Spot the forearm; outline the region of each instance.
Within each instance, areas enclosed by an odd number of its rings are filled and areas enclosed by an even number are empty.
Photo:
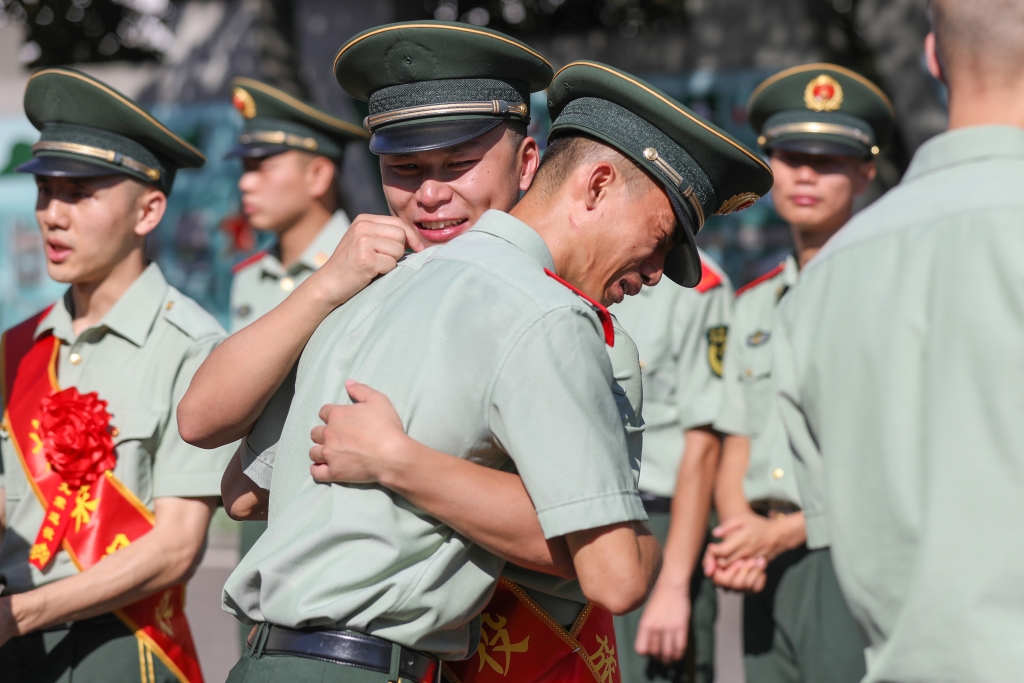
[[[575,577],[572,560],[562,539],[546,540],[532,502],[520,478],[516,475],[482,466],[429,448],[411,439],[405,439],[386,462],[386,468],[378,477],[380,483],[496,555],[523,567],[568,578]]]
[[[582,592],[590,600],[603,606],[614,614],[624,614],[638,608],[647,599],[661,566],[661,548],[646,526],[639,522],[628,522],[568,534],[566,540],[575,565]]]
[[[743,484],[749,461],[750,440],[743,436],[727,435],[724,440],[720,461],[714,487],[714,499],[716,509],[722,521],[728,520],[743,514],[752,513],[744,493]]]
[[[336,306],[325,294],[315,272],[277,307],[245,328],[232,335],[217,347],[199,368],[179,405],[177,414],[179,430],[185,442],[204,448],[213,448],[235,441],[247,434],[273,394],[285,379],[297,361],[305,345],[317,327]]]
[[[194,570],[199,558],[206,529],[217,499],[194,499],[168,510],[173,519],[161,526],[159,517],[161,501],[185,499],[157,499],[158,521],[154,529],[131,544],[74,576],[10,597],[10,607],[20,634],[58,624],[87,618],[110,612],[187,579]]]
[[[658,583],[688,593],[691,577],[703,547],[707,531],[707,522],[721,449],[718,435],[709,429],[695,429],[686,431],[684,456],[679,468],[672,508],[670,528],[664,551],[664,560]]]

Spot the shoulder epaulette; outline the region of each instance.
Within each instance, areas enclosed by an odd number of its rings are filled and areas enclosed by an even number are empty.
[[[702,273],[701,280],[695,288],[699,293],[705,293],[721,285],[723,281],[721,275],[715,270],[702,258],[701,263]]]
[[[773,278],[780,274],[785,269],[785,262],[781,262],[778,266],[766,273],[740,288],[736,292],[737,297],[760,284]]]
[[[232,275],[236,274],[245,268],[263,259],[267,254],[267,250],[262,250],[246,258],[234,265],[231,269]]]
[[[615,339],[615,333],[614,326],[611,315],[607,308],[598,302],[588,296],[576,287],[560,277],[548,268],[544,268],[544,273],[567,288],[586,301],[595,311],[601,323],[606,343],[610,347],[614,347]]]

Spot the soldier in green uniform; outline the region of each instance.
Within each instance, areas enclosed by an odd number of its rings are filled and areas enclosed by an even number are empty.
[[[235,266],[231,295],[231,333],[236,332],[275,307],[299,284],[326,262],[348,229],[350,220],[341,206],[339,191],[340,166],[347,143],[368,139],[368,134],[361,126],[336,117],[271,86],[251,79],[234,79],[232,102],[246,120],[244,132],[228,155],[242,158],[245,170],[239,181],[243,212],[253,229],[275,233],[277,240],[272,250],[255,254]]]
[[[726,435],[715,499],[722,522],[713,533],[723,540],[708,547],[706,569],[720,585],[748,592],[744,600],[744,645],[747,679],[752,683],[791,681],[859,681],[864,673],[863,641],[836,584],[827,547],[805,545],[810,533],[794,473],[792,455],[776,405],[772,381],[774,338],[778,305],[797,280],[798,272],[851,217],[855,198],[867,190],[875,174],[874,156],[894,125],[891,103],[875,85],[847,69],[827,64],[811,64],[788,69],[768,79],[755,90],[749,104],[750,119],[770,159],[776,180],[772,196],[777,213],[791,225],[796,252],[778,267],[739,290],[724,361],[725,392],[715,427]]]
[[[239,181],[243,211],[249,224],[257,230],[273,232],[278,239],[271,250],[259,252],[234,266],[230,307],[231,333],[236,332],[277,306],[299,284],[328,260],[349,227],[349,218],[341,206],[339,191],[340,168],[347,143],[364,140],[369,136],[361,126],[333,116],[272,86],[247,78],[234,79],[232,101],[247,123],[229,157],[241,157],[245,169]],[[246,554],[266,527],[265,521],[249,521],[242,524],[240,554]]]
[[[925,52],[931,73],[949,86],[949,130],[920,146],[899,186],[861,213],[810,262],[781,306],[777,327],[776,370],[783,421],[794,448],[810,547],[830,546],[840,586],[868,642],[866,682],[1017,680],[1024,665],[1024,545],[1019,522],[1024,514],[1022,388],[1019,369],[1024,366],[1024,286],[1021,281],[1024,247],[1024,78],[1021,73],[1024,8],[1020,3],[934,1],[931,6],[934,33],[927,38]]]
[[[201,681],[185,613],[183,585],[199,562],[230,447],[205,452],[185,443],[178,434],[175,410],[196,369],[225,334],[213,318],[166,282],[157,264],[145,261],[144,240],[162,219],[177,168],[202,166],[205,157],[126,97],[101,82],[73,70],[52,68],[36,72],[28,82],[24,102],[26,116],[42,132],[31,159],[17,170],[35,175],[38,187],[37,213],[51,278],[70,284],[67,294],[49,308],[5,333],[2,347],[4,418],[0,447],[3,543],[0,547],[0,671],[4,680],[147,681]]]
[[[378,287],[378,288],[372,288],[365,293],[364,295],[359,295],[363,297],[369,295],[371,291],[372,292],[376,291],[379,287],[389,282],[394,282],[393,280],[393,275],[392,278],[385,279]],[[280,471],[281,467],[280,464],[280,460],[279,462],[279,466],[274,469],[273,485],[275,486],[277,484],[274,482],[278,481],[278,477],[280,476]],[[614,290],[618,292],[617,296],[622,296],[622,293],[621,288],[626,286],[620,283],[616,283],[613,286],[617,285],[616,289]],[[292,415],[299,414],[298,408],[298,404],[294,405],[293,406]],[[275,489],[275,495],[270,498],[271,504],[271,511],[272,509],[275,504],[274,502],[277,494]],[[510,238],[514,239],[518,238],[514,232],[514,230],[510,230],[509,237]],[[340,311],[338,312],[340,313],[343,311],[348,310],[352,310],[348,307],[352,305],[355,303],[354,301]],[[568,130],[572,130],[570,127],[571,123],[572,123],[570,119],[569,121],[566,125],[566,129]],[[300,385],[302,381],[302,371],[300,366],[299,379]],[[653,147],[650,147],[650,155],[656,159],[656,155],[653,154]],[[275,527],[275,523],[271,525],[271,535],[272,537],[273,533]],[[626,461],[625,457],[621,457],[621,461],[617,461],[625,465],[625,461]],[[265,538],[264,541],[262,541],[260,545],[258,545],[256,550],[258,551],[261,546],[265,543]],[[564,154],[562,157],[563,160],[566,159],[567,158],[572,160],[571,156],[566,157]],[[569,81],[567,79],[564,85],[568,86],[569,83],[572,83],[572,81]],[[430,364],[425,364],[424,369],[425,370],[430,367]],[[253,430],[255,435],[259,430],[259,425],[257,425],[257,430]],[[524,237],[528,238],[528,234],[531,234],[529,233],[522,233]],[[545,518],[545,516],[543,512],[542,514],[542,523],[544,522]],[[587,86],[587,84],[585,80],[581,85],[585,87]],[[316,338],[315,336],[311,342],[311,344],[316,342]],[[428,261],[427,265],[423,267],[425,268],[433,261]],[[288,428],[286,424],[286,439],[288,435],[287,430]],[[571,150],[571,146],[566,146],[567,150]],[[545,251],[546,254],[547,252],[547,247],[542,247]],[[767,177],[767,176],[766,172],[765,175],[761,177],[763,179]],[[421,343],[426,343],[426,340],[421,340]],[[430,357],[429,351],[426,355],[426,357]],[[530,251],[534,251],[534,248],[530,248],[529,247]],[[514,415],[510,413],[509,416],[510,418]],[[544,425],[540,424],[538,426],[539,428],[543,426]],[[494,329],[498,329],[502,326],[498,326]],[[270,632],[270,634],[274,632],[272,628]],[[550,191],[551,187],[549,185],[548,190]],[[538,251],[537,253],[539,254],[542,252]],[[252,436],[251,434],[250,440],[252,440]],[[427,290],[431,289],[428,286]],[[596,507],[595,509],[594,508],[595,512],[597,511]],[[648,159],[648,161],[653,161],[650,159]],[[400,271],[405,269],[401,268]],[[568,78],[567,74],[565,78]],[[553,157],[557,159],[557,156]],[[550,256],[546,257],[550,259]],[[488,267],[490,267],[490,264],[488,264]],[[608,513],[602,513],[606,515]],[[334,313],[336,315],[339,313]],[[446,401],[441,401],[442,403]],[[279,450],[281,446],[279,445]],[[565,162],[563,161],[563,165]],[[487,214],[488,216],[491,214]],[[453,244],[457,244],[459,243],[455,243]],[[398,325],[397,323],[394,325]],[[589,396],[589,392],[587,392],[588,394]],[[594,70],[597,71],[597,69]],[[529,197],[529,195],[526,196]],[[699,275],[699,273],[696,274]],[[388,300],[391,301],[391,299]],[[458,336],[455,337],[458,338]],[[634,153],[637,154],[639,153]],[[752,162],[747,162],[750,163]],[[491,228],[494,229],[496,228]],[[428,254],[430,253],[429,251]],[[610,325],[610,320],[609,323]],[[230,588],[229,591],[230,593]]]
[[[664,564],[648,603],[640,610],[615,619],[623,681],[665,680],[710,683],[714,677],[714,625],[717,612],[717,598],[713,582],[698,569],[706,538],[713,485],[720,452],[720,437],[711,429],[721,397],[722,361],[734,293],[727,276],[701,251],[702,279],[695,288],[684,288],[665,280],[656,288],[646,288],[614,307],[615,314],[637,342],[643,376],[644,411],[643,462],[639,486],[651,529],[664,548]]]

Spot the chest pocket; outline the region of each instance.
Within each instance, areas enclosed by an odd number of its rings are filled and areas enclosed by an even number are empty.
[[[113,438],[117,455],[117,462],[114,472],[121,481],[144,500],[148,499],[145,493],[151,489],[154,456],[161,439],[162,414],[142,408],[111,406],[110,411],[112,415],[111,424],[116,430]]]
[[[754,347],[747,346],[744,350],[741,379],[744,389],[744,395],[747,412],[748,427],[752,436],[760,433],[764,427],[767,418],[774,405],[775,399],[772,378],[773,348],[770,343],[763,343]]]

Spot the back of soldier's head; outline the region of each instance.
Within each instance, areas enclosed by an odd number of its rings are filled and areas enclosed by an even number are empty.
[[[1014,83],[1024,78],[1024,39],[1024,3],[1019,0],[930,0],[929,7],[933,30],[936,36],[938,52],[946,78],[954,81],[961,73],[966,78],[981,79],[987,82]]]

